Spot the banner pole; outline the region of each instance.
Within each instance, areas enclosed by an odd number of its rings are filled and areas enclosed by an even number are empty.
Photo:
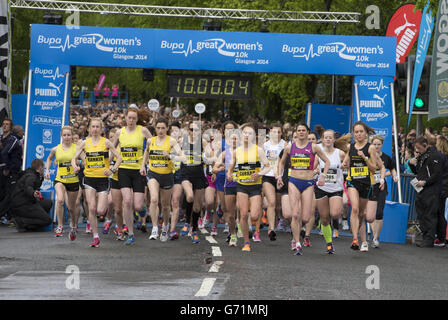
[[[69,73],[66,73],[64,96],[64,106],[63,110],[62,119],[61,124],[62,122],[61,129],[61,131],[63,126],[64,128],[67,108],[67,100],[69,83],[68,84],[69,78]],[[61,144],[62,142],[62,137],[61,135],[60,142]],[[68,107],[70,107],[70,105],[69,103]],[[70,100],[68,101],[70,102]]]
[[[392,105],[393,125],[394,133],[393,138],[394,136],[395,154],[396,169],[398,180],[398,193],[399,203],[402,203],[401,181],[400,171],[399,152],[400,154],[398,143],[398,128],[396,118],[395,102],[394,91],[394,83],[392,82],[390,83],[391,93]]]
[[[357,117],[357,121],[360,121],[361,117],[360,119],[360,113],[359,100],[358,89],[358,85],[355,81],[354,85],[355,87],[355,98]]]
[[[27,101],[26,118],[25,133],[25,137],[23,155],[22,170],[25,170],[26,168],[27,151],[29,126],[29,118],[30,106],[31,92],[32,76],[33,70],[31,69],[29,70],[28,79],[28,90]]]

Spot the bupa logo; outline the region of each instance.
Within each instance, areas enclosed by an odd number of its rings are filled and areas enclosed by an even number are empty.
[[[65,74],[61,74],[59,71],[59,67],[56,68],[56,70],[36,67],[34,70],[34,74],[42,75],[45,78],[49,78],[54,80],[52,81],[54,81],[59,78],[63,78]]]

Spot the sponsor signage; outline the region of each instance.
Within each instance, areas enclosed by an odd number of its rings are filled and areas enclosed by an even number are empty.
[[[386,36],[397,37],[396,50],[396,63],[404,63],[414,44],[417,39],[422,16],[422,12],[419,10],[415,10],[415,4],[406,4],[397,9],[397,10],[392,17],[389,22],[386,33]]]
[[[430,120],[436,118],[448,116],[448,28],[447,24],[448,18],[448,0],[441,0],[439,3],[439,8],[437,16],[437,20],[435,26],[435,33],[433,45],[431,70],[429,104],[429,110],[428,119]]]
[[[65,91],[65,74],[69,72],[69,66],[58,65],[36,64],[32,63],[30,68],[32,71],[32,79],[30,91],[30,102],[28,116],[28,133],[25,135],[27,148],[25,163],[26,168],[30,166],[32,160],[36,158],[46,161],[51,149],[60,143],[60,131],[63,124],[64,97]],[[55,170],[50,170],[51,180],[55,179]],[[48,182],[45,186],[49,189],[53,187]],[[66,119],[65,123],[68,123],[68,118],[69,112],[66,112]]]
[[[293,34],[235,32],[207,32],[190,30],[140,29],[92,27],[81,27],[77,29],[68,29],[64,26],[40,25],[32,25],[31,36],[31,47],[32,61],[44,63],[49,60],[56,64],[144,68],[231,71],[330,74],[353,75],[395,75],[395,61],[396,39],[391,37]]]
[[[393,146],[392,129],[393,123],[391,91],[390,83],[394,81],[393,77],[375,77],[355,76],[353,82],[358,84],[358,99],[360,115],[360,120],[362,121],[375,130],[376,134],[385,137],[382,151],[392,157],[392,144]],[[356,98],[355,93],[353,93],[353,98],[354,104],[353,123],[358,121],[357,113]]]

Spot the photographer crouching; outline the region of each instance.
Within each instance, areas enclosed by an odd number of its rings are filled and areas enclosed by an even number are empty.
[[[10,213],[14,220],[18,231],[20,232],[29,231],[42,231],[43,228],[51,224],[52,220],[49,215],[49,212],[52,206],[52,201],[49,199],[44,199],[39,191],[43,180],[44,164],[42,160],[38,159],[34,159],[31,164],[31,167],[26,170],[17,182],[11,194]]]

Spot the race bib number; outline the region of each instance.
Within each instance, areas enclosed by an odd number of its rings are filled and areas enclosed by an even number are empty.
[[[308,157],[295,157],[291,159],[291,165],[292,169],[297,170],[308,170],[310,167],[310,158]]]
[[[122,163],[138,163],[138,157],[137,159],[138,152],[138,148],[130,147],[122,147],[121,149]]]
[[[96,168],[104,168],[105,166],[105,158],[103,154],[99,152],[92,152],[86,154],[86,167],[89,168],[95,169]]]
[[[76,175],[73,170],[73,168],[70,162],[61,162],[63,163],[59,163],[60,176],[62,179],[66,179],[75,177]]]
[[[381,177],[381,173],[380,171],[376,171],[374,175],[374,178],[375,184],[380,183]]]
[[[362,166],[364,167],[352,167],[350,171],[350,176],[354,178],[364,178],[368,176],[369,174],[369,170],[367,166]]]
[[[337,170],[331,169],[329,169],[325,178],[325,183],[330,184],[336,184],[337,182]]]
[[[167,157],[163,155],[163,151],[159,150],[151,150],[150,152],[149,159],[151,166],[155,168],[163,168],[168,167],[168,161],[169,161]]]

